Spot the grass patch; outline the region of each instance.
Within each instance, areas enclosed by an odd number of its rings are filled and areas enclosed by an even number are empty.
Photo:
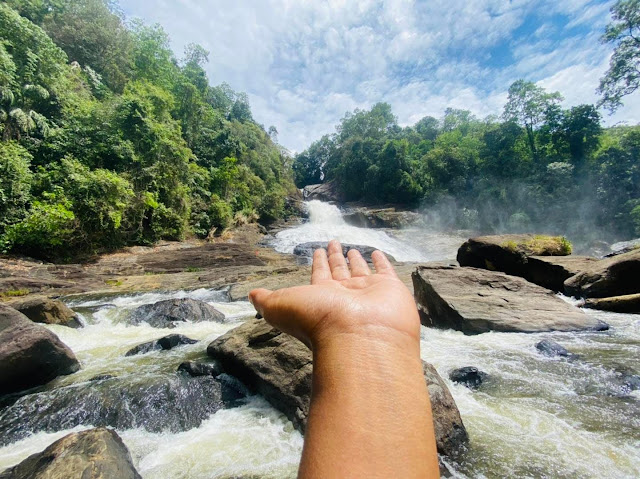
[[[502,243],[501,246],[513,252],[520,251],[528,255],[539,256],[562,256],[571,255],[573,248],[571,243],[566,237],[561,236],[536,235],[531,239],[518,244],[515,240]]]
[[[112,279],[113,280],[105,280],[105,283],[110,286],[120,286],[124,283],[120,280],[116,280]]]
[[[202,268],[194,267],[187,267],[185,271],[189,273],[194,273],[201,272],[202,270]]]
[[[2,292],[0,292],[0,297],[19,297],[28,295],[31,291],[24,289],[20,289],[18,290],[9,290]]]

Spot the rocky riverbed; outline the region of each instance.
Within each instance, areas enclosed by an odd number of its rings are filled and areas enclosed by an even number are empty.
[[[379,248],[396,257],[399,276],[415,293],[423,322],[422,349],[426,380],[432,396],[443,471],[455,477],[637,477],[640,472],[640,353],[640,316],[580,308],[584,300],[570,300],[544,288],[577,287],[580,292],[599,291],[621,282],[626,296],[630,287],[627,264],[635,268],[634,248],[612,260],[589,259],[581,263],[529,249],[533,238],[475,239],[470,245],[460,233],[441,234],[408,223],[403,230],[364,228],[343,220],[336,208],[321,204],[309,223],[283,225],[267,234],[255,225],[246,225],[216,242],[164,243],[152,248],[132,248],[78,265],[51,265],[18,258],[0,258],[0,290],[4,303],[0,312],[0,353],[34,369],[56,350],[59,368],[28,384],[21,384],[0,367],[0,383],[20,385],[0,397],[0,466],[0,478],[42,477],[60,470],[68,477],[99,464],[106,471],[123,470],[122,477],[167,478],[294,477],[300,454],[309,393],[310,355],[305,347],[256,319],[245,295],[255,287],[278,288],[307,283],[310,272],[305,257],[292,254],[296,245],[325,240],[324,235]],[[357,218],[385,218],[389,210],[359,211]],[[78,470],[62,459],[73,449]],[[90,443],[104,444],[99,456],[91,455]],[[28,328],[34,347],[18,340]],[[47,448],[44,456],[55,458],[48,467],[38,455]],[[41,344],[54,344],[54,350],[42,349]]]

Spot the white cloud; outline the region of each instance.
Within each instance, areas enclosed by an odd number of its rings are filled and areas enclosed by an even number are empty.
[[[402,124],[411,124],[426,114],[440,116],[447,106],[469,109],[479,116],[501,113],[509,84],[519,78],[537,81],[547,88],[562,91],[568,105],[596,101],[595,90],[610,53],[609,47],[600,45],[598,39],[608,19],[607,11],[612,1],[594,0],[384,0],[256,0],[201,2],[194,0],[129,0],[122,6],[128,15],[142,17],[147,23],[161,23],[173,39],[173,47],[179,55],[186,43],[200,43],[211,51],[208,73],[213,83],[227,82],[235,89],[249,94],[255,119],[266,126],[275,125],[280,132],[279,139],[287,148],[299,151],[324,134],[331,132],[345,112],[358,108],[367,108],[379,101],[389,101]],[[608,122],[640,118],[640,100],[630,99],[627,106]],[[558,16],[565,18],[564,23],[558,24]]]

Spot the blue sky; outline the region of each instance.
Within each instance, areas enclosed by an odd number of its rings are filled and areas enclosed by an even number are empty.
[[[368,108],[380,100],[390,103],[401,125],[413,124],[425,115],[440,117],[447,107],[468,109],[480,117],[501,114],[509,85],[520,77],[535,82],[551,91],[560,91],[565,97],[564,106],[597,102],[595,90],[608,64],[612,48],[599,42],[613,1],[590,0],[217,0],[128,0],[120,4],[129,18],[138,17],[148,23],[160,23],[170,35],[176,55],[180,57],[186,44],[193,42],[201,44],[211,53],[207,70],[212,83],[228,82],[235,90],[248,92],[255,119],[266,126],[275,125],[279,132],[279,142],[294,152],[302,150],[325,133],[330,133],[346,112],[358,108]],[[640,98],[640,94],[626,98],[625,106],[612,117],[603,111],[605,123],[611,125],[620,122],[634,124],[640,122]]]

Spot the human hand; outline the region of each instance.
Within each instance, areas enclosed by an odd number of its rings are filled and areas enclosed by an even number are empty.
[[[420,321],[413,297],[405,285],[401,282],[385,255],[378,250],[373,253],[372,258],[376,273],[372,273],[367,263],[356,249],[348,251],[349,265],[345,261],[340,243],[335,240],[329,243],[327,250],[319,249],[314,252],[311,285],[275,290],[257,289],[250,292],[249,299],[260,314],[272,325],[282,331],[294,336],[312,348],[324,341],[337,336],[353,335],[386,341],[395,335],[419,344]]]

